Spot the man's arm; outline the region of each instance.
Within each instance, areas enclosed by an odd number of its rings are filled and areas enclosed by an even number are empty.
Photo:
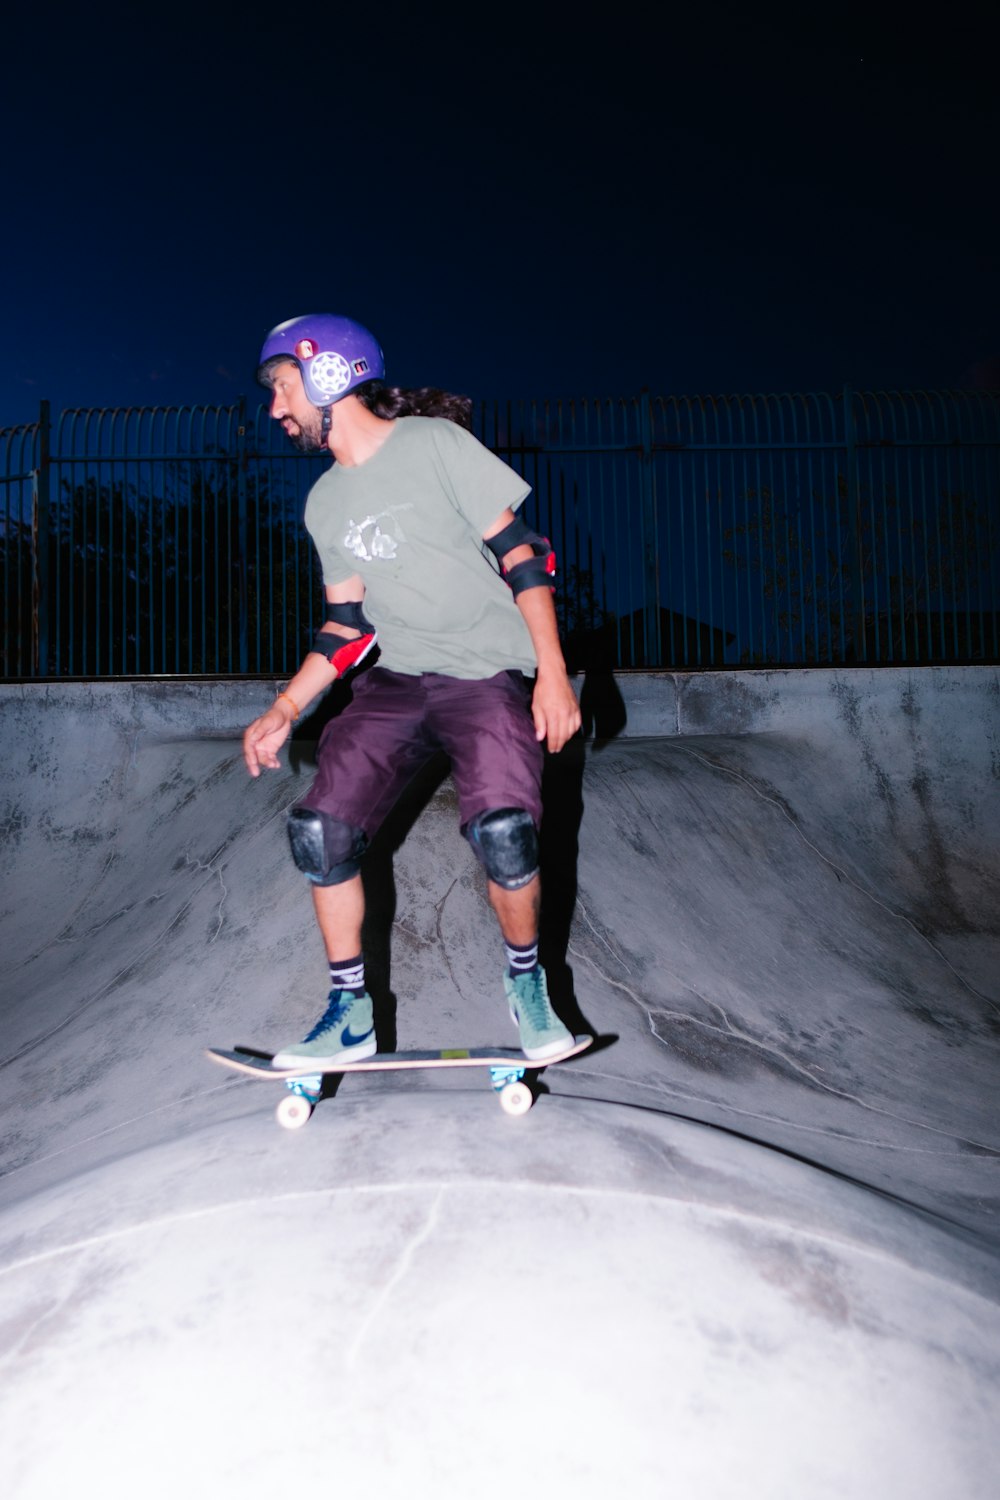
[[[277,769],[281,766],[277,753],[289,735],[292,723],[314,699],[326,691],[340,674],[333,662],[317,651],[310,651],[298,671],[269,709],[247,728],[243,737],[243,752],[248,771],[256,779],[262,768]],[[332,604],[361,603],[364,597],[364,585],[359,575],[355,575],[343,583],[325,587],[326,600]],[[346,640],[357,638],[361,633],[357,628],[325,622],[320,633],[341,637]]]
[[[531,637],[538,667],[536,683],[532,701],[532,710],[537,740],[546,742],[549,751],[558,752],[579,729],[582,721],[578,703],[569,680],[559,639],[557,623],[551,588],[543,585],[523,588],[515,598]],[[530,545],[522,544],[503,554],[500,561],[507,573],[517,564],[532,559],[536,554]],[[484,542],[499,534],[516,518],[508,507],[484,533]]]

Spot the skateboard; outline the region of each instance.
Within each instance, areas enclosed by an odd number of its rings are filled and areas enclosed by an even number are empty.
[[[573,1045],[551,1057],[533,1061],[516,1049],[462,1048],[375,1054],[357,1061],[344,1061],[309,1072],[271,1066],[271,1055],[240,1047],[233,1050],[207,1048],[206,1056],[217,1064],[255,1078],[284,1082],[288,1091],[277,1107],[276,1116],[279,1124],[287,1129],[299,1128],[307,1122],[322,1092],[323,1078],[326,1074],[338,1074],[449,1067],[484,1067],[489,1069],[493,1088],[505,1113],[516,1116],[526,1113],[535,1100],[531,1088],[523,1081],[525,1072],[538,1070],[563,1061],[585,1050],[594,1040],[589,1034],[574,1037]]]

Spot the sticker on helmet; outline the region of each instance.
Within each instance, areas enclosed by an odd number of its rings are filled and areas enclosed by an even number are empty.
[[[294,352],[297,358],[304,360],[312,359],[316,353],[316,346],[313,340],[307,338],[301,340],[295,345]]]
[[[367,360],[363,358],[359,358],[353,362],[353,371],[356,376],[367,373],[369,369],[369,365]]]
[[[322,395],[331,397],[339,394],[347,388],[351,381],[351,369],[347,362],[340,354],[332,352],[324,352],[316,356],[309,368],[309,375],[312,383]]]

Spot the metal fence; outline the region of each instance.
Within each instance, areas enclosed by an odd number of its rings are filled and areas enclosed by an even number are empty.
[[[476,408],[476,433],[533,485],[527,514],[552,539],[561,563],[558,614],[573,667],[699,669],[746,665],[908,664],[1000,660],[1000,393],[845,392],[838,394],[483,402]],[[0,431],[0,566],[4,596],[0,674],[3,678],[245,674],[292,675],[321,616],[321,588],[301,518],[305,492],[327,461],[294,453],[263,407],[250,412],[242,400],[234,406],[66,411],[53,423],[43,402],[37,424]]]

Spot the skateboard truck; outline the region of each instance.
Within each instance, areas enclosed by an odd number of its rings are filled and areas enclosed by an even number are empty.
[[[306,1124],[322,1094],[323,1074],[312,1074],[285,1080],[287,1093],[277,1106],[276,1117],[279,1124],[285,1129],[297,1129]],[[492,1087],[504,1112],[512,1116],[524,1115],[531,1107],[535,1099],[530,1088],[523,1082],[525,1067],[502,1066],[489,1068]]]
[[[299,1078],[286,1080],[287,1095],[279,1102],[276,1111],[276,1119],[283,1128],[296,1129],[306,1124],[321,1096],[323,1083],[323,1074],[314,1074]]]
[[[529,1086],[523,1082],[525,1069],[521,1067],[504,1068],[500,1067],[490,1067],[490,1074],[492,1086],[505,1113],[513,1116],[522,1115],[530,1109],[534,1101],[534,1096]]]

